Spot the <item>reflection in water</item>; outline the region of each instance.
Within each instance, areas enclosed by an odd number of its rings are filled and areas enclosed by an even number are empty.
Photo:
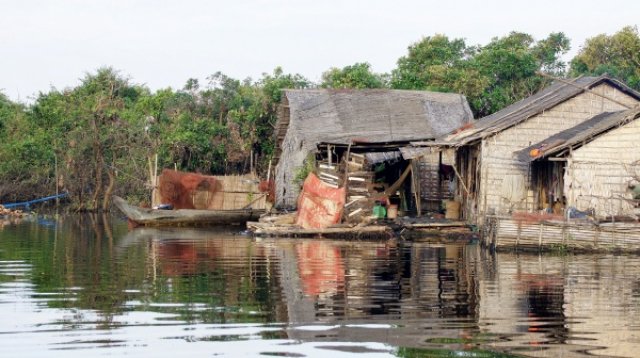
[[[296,247],[298,270],[303,287],[303,291],[306,295],[314,297],[329,297],[337,295],[339,290],[344,290],[345,272],[342,256],[338,248],[326,242],[320,241],[304,241],[295,245]]]
[[[568,332],[565,326],[566,322],[563,311],[564,298],[563,294],[564,290],[562,278],[555,274],[519,274],[517,280],[521,285],[522,299],[522,311],[529,319],[528,332],[538,332],[545,333],[552,343],[565,343],[566,341]],[[532,342],[533,345],[541,342]]]
[[[503,254],[491,255],[474,244],[385,241],[338,241],[314,239],[253,239],[230,231],[141,228],[128,232],[124,222],[101,216],[82,216],[62,219],[52,226],[35,221],[9,225],[0,230],[0,313],[0,356],[65,354],[87,356],[87,349],[99,349],[100,354],[168,356],[177,349],[194,354],[303,356],[350,355],[419,357],[424,356],[496,356],[500,353],[530,356],[633,356],[640,346],[637,321],[640,316],[639,270],[640,259],[634,256],[550,256]]]

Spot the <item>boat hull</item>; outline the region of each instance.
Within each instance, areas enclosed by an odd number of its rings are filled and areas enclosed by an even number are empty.
[[[149,226],[202,226],[233,225],[246,224],[247,221],[257,220],[266,211],[262,209],[211,210],[193,210],[189,209],[169,210],[158,210],[138,207],[130,204],[122,198],[114,196],[113,201],[117,208],[132,222],[138,225]]]

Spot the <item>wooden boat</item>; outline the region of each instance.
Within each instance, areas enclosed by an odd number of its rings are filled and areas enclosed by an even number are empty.
[[[265,213],[264,209],[241,209],[207,210],[184,209],[172,210],[164,210],[143,208],[132,205],[122,198],[114,195],[113,201],[116,206],[129,220],[135,224],[145,226],[204,226],[223,225],[244,224],[248,221],[257,220],[261,215]]]

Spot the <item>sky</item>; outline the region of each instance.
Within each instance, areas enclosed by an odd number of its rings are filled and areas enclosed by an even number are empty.
[[[169,87],[181,89],[189,78],[196,78],[205,85],[206,77],[218,71],[237,79],[256,78],[280,65],[286,73],[299,73],[313,81],[319,81],[322,73],[332,67],[341,67],[367,61],[375,72],[391,72],[399,58],[407,53],[407,47],[425,37],[439,33],[454,38],[464,38],[468,44],[486,44],[494,37],[503,36],[514,30],[528,33],[540,40],[552,32],[564,32],[572,41],[572,49],[565,59],[573,58],[586,39],[602,33],[613,34],[625,26],[639,26],[640,0],[547,0],[529,1],[505,0],[369,0],[365,1],[345,0],[208,0],[0,0],[0,91],[14,100],[29,103],[41,92],[77,86],[84,75],[104,66],[112,66],[133,83],[146,85],[152,90]]]

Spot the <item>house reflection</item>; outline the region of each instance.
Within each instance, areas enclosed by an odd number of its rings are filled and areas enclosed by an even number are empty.
[[[338,317],[353,319],[358,317],[370,319],[377,317],[387,320],[413,319],[428,317],[462,317],[476,319],[477,290],[473,275],[472,265],[464,262],[472,252],[463,245],[449,245],[435,246],[417,243],[398,243],[394,241],[346,243],[334,241],[303,241],[296,244],[296,259],[301,288],[297,289],[306,296],[306,300],[297,300],[301,304],[311,304],[305,310],[312,310],[316,320],[332,321]],[[302,308],[297,306],[293,311],[300,312]],[[282,284],[293,283],[296,280],[288,280]],[[295,287],[285,291],[296,292]],[[306,314],[307,320],[312,315]]]
[[[521,309],[528,318],[528,326],[523,326],[527,332],[538,333],[544,334],[545,342],[565,343],[568,337],[568,330],[566,327],[566,318],[563,311],[564,299],[564,285],[562,277],[556,274],[530,274],[520,273],[515,277],[519,283],[521,295]],[[531,344],[539,344],[542,342],[532,341]]]
[[[294,323],[327,322],[344,319],[392,320],[459,317],[477,320],[477,285],[474,277],[480,249],[462,244],[435,245],[426,243],[389,241],[346,241],[286,239],[261,240],[255,241],[249,238],[220,236],[215,234],[192,231],[187,237],[183,231],[180,238],[166,231],[151,232],[147,229],[146,234],[153,258],[154,272],[165,277],[184,277],[208,275],[220,281],[225,290],[215,294],[234,296],[224,298],[223,302],[235,302],[242,289],[245,294],[253,295],[252,301],[262,300],[265,304],[264,308],[277,312],[280,319]]]

